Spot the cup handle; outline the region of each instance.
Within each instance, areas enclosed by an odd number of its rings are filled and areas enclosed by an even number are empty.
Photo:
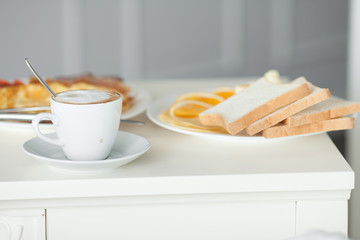
[[[46,136],[42,134],[39,128],[39,124],[43,119],[47,119],[52,121],[53,125],[56,126],[59,124],[58,118],[54,115],[50,113],[39,113],[41,114],[37,114],[32,121],[32,125],[33,129],[38,137],[43,140],[52,144],[62,146],[65,144],[59,139],[51,138]]]

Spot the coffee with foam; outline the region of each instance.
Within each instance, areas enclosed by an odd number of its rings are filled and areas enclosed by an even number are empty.
[[[94,104],[105,103],[113,101],[120,98],[121,95],[119,93],[115,92],[96,90],[71,90],[73,91],[69,91],[58,93],[54,100],[58,102],[70,104]]]
[[[47,142],[61,147],[66,157],[71,160],[80,161],[93,161],[106,159],[109,155],[111,151],[118,134],[119,127],[122,110],[122,95],[116,92],[97,90],[74,90],[59,93],[50,99],[51,103],[51,113],[41,113],[36,115],[32,121],[33,128],[37,136],[41,139]],[[53,138],[43,135],[38,126],[42,120],[50,120],[54,125],[57,137]]]

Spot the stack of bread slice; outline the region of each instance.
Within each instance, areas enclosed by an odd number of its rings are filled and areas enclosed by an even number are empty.
[[[262,134],[263,137],[268,138],[282,137],[320,132],[350,129],[354,128],[354,118],[345,116],[353,113],[360,112],[360,103],[343,100],[338,98],[332,97],[328,88],[320,88],[307,81],[303,76],[288,83],[279,83],[278,78],[273,73],[265,75],[245,89],[224,101],[206,110],[199,115],[199,119],[202,124],[206,126],[221,126],[230,134],[235,135],[244,130],[249,135]]]
[[[301,111],[285,119],[281,124],[265,129],[262,133],[264,137],[268,138],[288,136],[317,132],[341,130],[350,129],[354,129],[354,117],[347,116],[354,113],[360,112],[360,103],[346,100],[339,98],[333,97]]]

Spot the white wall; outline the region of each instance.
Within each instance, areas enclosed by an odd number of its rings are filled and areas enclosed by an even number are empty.
[[[1,32],[0,45],[0,77],[7,78],[29,75],[23,60],[28,56],[44,75],[54,75],[89,71],[100,74],[119,74],[129,81],[136,79],[189,77],[215,77],[260,75],[271,68],[276,68],[283,74],[293,78],[303,75],[316,84],[328,87],[338,96],[345,96],[347,31],[347,0],[197,0],[193,1],[187,0],[109,0],[105,1],[87,0],[65,0],[57,1],[35,0],[29,1],[13,0],[0,0],[0,28]]]
[[[34,65],[38,65],[44,74],[51,74],[61,72],[62,68],[61,63],[63,58],[62,53],[62,48],[61,27],[62,23],[61,2],[44,0],[42,1],[0,0],[0,78],[7,78],[29,76],[29,71],[24,61],[24,57],[29,57],[34,60]]]
[[[359,92],[360,88],[360,43],[360,1],[356,0],[351,0],[349,8],[350,12],[349,21],[349,28],[348,69],[348,86],[347,90],[349,99],[360,102],[360,96]],[[347,143],[346,147],[347,153],[347,158],[350,164],[355,171],[356,176],[355,179],[355,189],[352,193],[350,201],[350,236],[354,239],[360,239],[360,188],[359,190],[360,182],[359,173],[360,175],[360,150],[359,146],[360,140],[360,118],[358,117],[355,122],[356,129],[347,132],[346,139]]]

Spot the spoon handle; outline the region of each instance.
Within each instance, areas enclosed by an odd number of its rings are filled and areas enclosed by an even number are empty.
[[[28,59],[29,58],[25,58],[25,61],[27,65],[33,73],[41,83],[50,93],[53,97],[56,97],[56,95],[52,90],[42,78],[37,72]]]

